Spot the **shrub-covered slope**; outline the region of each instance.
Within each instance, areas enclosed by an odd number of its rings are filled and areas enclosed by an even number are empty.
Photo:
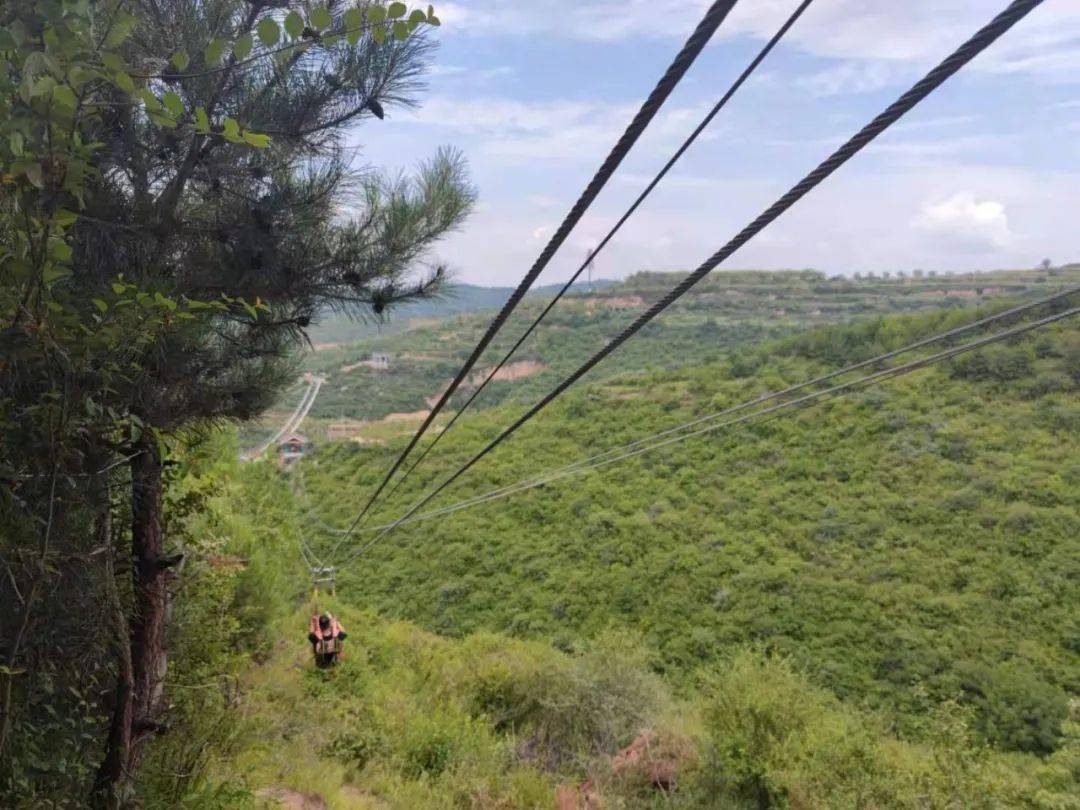
[[[599,373],[605,376],[651,368],[673,368],[715,361],[720,353],[761,340],[869,316],[969,306],[972,302],[1022,294],[1033,296],[1080,284],[1080,265],[1050,271],[1009,271],[961,276],[831,279],[819,271],[725,271],[706,279],[608,361]],[[427,322],[404,328],[416,313],[407,308],[392,314],[382,334],[351,341],[339,336],[329,343],[324,332],[312,333],[319,350],[307,357],[305,366],[329,378],[311,413],[317,419],[380,419],[389,413],[421,411],[451,378],[490,323],[493,311],[459,310],[452,299],[444,304],[424,304]],[[477,403],[481,407],[534,398],[579,364],[681,279],[677,273],[639,273],[624,281],[589,291],[578,291],[564,299],[514,357],[533,366],[525,373],[494,381]],[[547,303],[552,292],[540,290],[524,299],[507,326],[496,337],[484,362],[493,363],[504,354]],[[373,353],[388,354],[391,367],[375,369],[364,364]],[[467,288],[464,301],[483,302],[483,288]],[[470,391],[470,383],[455,401],[459,404]],[[286,413],[275,413],[278,424]]]
[[[1080,669],[1080,452],[1080,340],[1075,325],[1062,326],[758,427],[711,435],[592,474],[399,530],[343,571],[345,590],[355,602],[453,636],[486,630],[551,641],[566,651],[603,632],[633,629],[658,653],[658,669],[678,682],[745,643],[791,656],[817,685],[849,701],[883,711],[899,729],[911,725],[922,703],[957,699],[974,709],[978,732],[998,748],[1045,754],[1059,747],[1068,696],[1077,692]],[[688,370],[627,376],[572,393],[476,468],[442,502],[468,496],[711,411],[951,326],[969,314],[887,318],[820,332]],[[309,506],[326,523],[344,525],[381,475],[394,448],[325,446],[302,464]],[[498,409],[467,419],[375,521],[392,516],[517,412]],[[328,549],[334,539],[302,520],[311,542]]]

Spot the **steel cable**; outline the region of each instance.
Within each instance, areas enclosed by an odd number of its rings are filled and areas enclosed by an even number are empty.
[[[712,108],[599,243],[587,256],[585,260],[560,289],[453,416],[445,427],[437,433],[431,442],[414,462],[398,479],[386,497],[391,498],[406,479],[424,460],[540,324],[651,193],[774,48],[814,0],[803,0]]]
[[[857,370],[873,366],[907,353],[957,336],[1045,305],[1064,300],[1080,293],[1080,287],[1073,287],[1045,297],[1012,307],[947,331],[924,338],[904,346],[846,366],[817,377],[758,397],[664,430],[572,463],[517,482],[476,497],[485,499],[511,489],[521,487],[524,483],[547,478],[553,475],[571,472],[578,468],[590,466],[608,457],[673,434],[716,420],[829,381]],[[386,528],[389,524],[359,530],[365,534]],[[429,518],[441,514],[443,510],[436,510],[417,517]],[[412,518],[407,523],[416,522]]]
[[[450,384],[443,392],[420,426],[348,529],[350,533],[369,510],[410,453],[469,373],[489,344],[600,192],[734,6],[737,0],[716,0],[712,5],[628,126],[590,182],[534,263],[490,325]]]
[[[742,416],[644,446],[638,446],[590,465],[563,469],[548,476],[523,482],[421,515],[402,519],[386,525],[365,530],[367,532],[379,531],[375,538],[359,548],[340,565],[339,569],[356,559],[385,537],[391,530],[406,524],[431,519],[552,483],[563,478],[588,472],[712,432],[748,422],[762,416],[778,417],[789,409],[797,411],[831,400],[852,391],[913,372],[952,358],[1048,325],[1080,313],[1080,307],[1074,307],[1029,323],[1011,328],[957,347],[950,348],[923,358],[866,375],[855,380],[761,409]]]
[[[433,490],[410,507],[400,519],[385,530],[385,534],[422,508],[533,417],[674,302],[722,262],[819,184],[1036,7],[1044,0],[1014,0],[1007,8],[950,55],[774,203],[611,341]]]

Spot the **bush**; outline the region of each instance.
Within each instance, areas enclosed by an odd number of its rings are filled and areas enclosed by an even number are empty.
[[[832,695],[810,686],[786,661],[741,653],[708,680],[704,718],[706,739],[705,758],[693,789],[707,806],[830,808],[873,807],[908,808],[941,807],[1015,807],[1025,787],[1021,779],[990,761],[987,750],[975,744],[969,731],[969,712],[955,704],[944,704],[927,718],[926,744],[914,745],[891,738],[874,719],[844,706]]]
[[[580,763],[599,753],[611,753],[629,740],[661,708],[663,689],[658,679],[647,671],[645,656],[636,645],[603,637],[590,652],[574,657],[562,654],[544,645],[512,641],[485,633],[466,640],[465,656],[471,662],[462,687],[473,715],[486,718],[498,731],[513,731],[524,739],[521,752],[528,759],[552,770],[576,761]]]
[[[1062,723],[1068,717],[1068,696],[1060,688],[1048,683],[1033,671],[1016,664],[992,668],[970,664],[962,664],[957,667],[966,702],[978,709],[976,727],[990,743],[1000,747],[1043,755],[1053,752],[1059,745],[1062,733]]]

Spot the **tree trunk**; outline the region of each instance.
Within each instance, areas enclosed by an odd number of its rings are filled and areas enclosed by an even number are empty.
[[[163,485],[163,469],[160,454],[153,438],[146,434],[141,441],[140,452],[132,461],[132,542],[134,585],[134,607],[131,625],[131,648],[130,652],[133,689],[127,769],[129,779],[137,769],[141,751],[147,738],[160,729],[159,719],[163,706],[163,691],[167,665],[165,645],[165,630],[168,601],[166,573],[169,562],[163,558],[164,545],[162,511]]]
[[[107,742],[106,753],[96,775],[93,790],[92,806],[108,810],[119,808],[128,791],[127,768],[131,741],[134,683],[132,664],[130,629],[124,604],[116,579],[116,570],[113,560],[116,550],[113,546],[111,513],[108,483],[103,483],[95,526],[96,545],[106,547],[106,589],[110,602],[113,638],[116,651],[117,680],[113,698],[112,717]]]

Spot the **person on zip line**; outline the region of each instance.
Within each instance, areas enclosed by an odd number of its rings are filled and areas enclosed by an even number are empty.
[[[317,612],[310,618],[308,641],[312,644],[316,665],[320,668],[326,668],[336,664],[338,656],[342,649],[346,634],[342,624],[328,611],[321,614]]]

